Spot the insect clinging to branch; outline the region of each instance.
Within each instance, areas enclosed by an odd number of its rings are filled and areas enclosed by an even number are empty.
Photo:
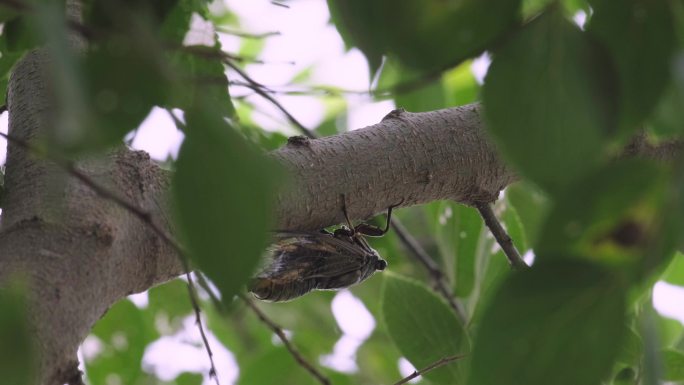
[[[348,216],[343,196],[343,211],[348,227],[343,225],[332,233],[325,230],[318,232],[305,232],[287,231],[275,232],[275,242],[269,250],[270,263],[249,283],[249,291],[259,299],[272,302],[288,301],[301,296],[313,290],[337,290],[357,284],[367,279],[377,271],[383,271],[388,263],[365,241],[364,236],[380,237],[389,231],[392,209],[402,203],[389,206],[387,214],[387,221],[384,229],[364,223],[353,226]]]

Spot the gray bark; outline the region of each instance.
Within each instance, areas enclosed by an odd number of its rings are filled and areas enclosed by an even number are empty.
[[[13,278],[21,278],[29,284],[31,321],[40,353],[39,384],[63,384],[74,374],[77,349],[94,324],[113,303],[129,294],[136,293],[180,274],[181,267],[170,246],[162,242],[144,222],[112,202],[103,199],[53,163],[37,158],[21,147],[10,143],[7,156],[4,203],[0,233],[0,283],[6,283]],[[146,153],[122,150],[100,158],[79,162],[79,168],[89,174],[91,178],[147,211],[157,213],[168,189],[169,175],[152,162]],[[10,81],[8,96],[8,109],[10,113],[9,135],[36,144],[42,134],[51,128],[49,97],[50,87],[45,75],[47,61],[43,52],[30,53],[17,67]]]
[[[0,284],[5,284],[13,277],[22,276],[29,283],[31,319],[41,355],[38,383],[42,385],[64,384],[74,375],[77,349],[94,324],[112,304],[129,294],[142,291],[183,273],[173,248],[165,243],[140,219],[111,201],[103,199],[55,164],[32,155],[19,146],[10,143],[7,162],[6,189],[0,234]],[[292,185],[280,195],[276,213],[278,229],[312,230],[342,222],[340,194],[344,194],[350,216],[355,219],[367,218],[397,203],[408,206],[440,199],[450,199],[467,204],[494,201],[499,191],[516,179],[515,174],[502,161],[485,135],[478,106],[470,105],[423,113],[393,111],[378,124],[355,131],[318,140],[295,141],[270,154],[292,172]],[[79,162],[78,167],[99,183],[152,215],[156,223],[170,231],[164,211],[171,174],[151,161],[145,153],[121,149],[105,156]],[[41,52],[34,52],[21,61],[13,73],[9,87],[10,136],[37,144],[41,134],[51,129],[50,86],[45,72],[47,60]],[[651,147],[641,137],[629,148],[632,153],[670,159],[681,146]]]
[[[475,105],[466,106],[422,113],[412,113],[401,110],[392,111],[379,124],[343,134],[315,140],[292,142],[271,154],[289,169],[293,177],[294,185],[280,196],[277,214],[279,228],[315,230],[333,224],[343,222],[341,194],[344,194],[349,213],[352,218],[367,218],[385,210],[390,206],[401,202],[402,207],[443,199],[448,199],[467,204],[494,201],[501,190],[515,179],[515,175],[503,163],[483,131],[479,107]]]

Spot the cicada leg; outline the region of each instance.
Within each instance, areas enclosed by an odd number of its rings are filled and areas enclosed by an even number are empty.
[[[376,226],[365,223],[361,223],[354,227],[354,232],[373,237],[380,237],[386,234],[389,230],[391,224],[391,220],[392,210],[403,203],[403,200],[398,203],[390,206],[387,212],[387,218],[385,227],[382,229]],[[347,216],[345,211],[345,218],[349,221]]]

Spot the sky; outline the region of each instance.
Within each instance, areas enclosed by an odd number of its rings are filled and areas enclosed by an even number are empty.
[[[370,81],[367,64],[361,52],[355,49],[346,51],[339,35],[330,23],[326,2],[321,0],[300,0],[288,1],[289,8],[274,5],[268,0],[226,0],[223,4],[216,1],[212,8],[217,11],[225,7],[236,13],[241,22],[240,31],[256,34],[277,31],[281,34],[268,38],[259,56],[264,63],[247,65],[246,72],[259,82],[275,89],[286,87],[292,78],[313,65],[309,83],[319,85],[334,85],[345,89],[363,91],[368,89]],[[206,353],[197,344],[201,339],[190,315],[179,333],[166,335],[147,347],[142,368],[168,381],[184,371],[208,372],[209,368]],[[343,372],[352,372],[358,369],[355,360],[355,352],[374,330],[377,322],[360,300],[345,290],[337,294],[331,304],[331,310],[343,334],[331,353],[320,358],[319,363]],[[154,108],[140,126],[131,147],[148,151],[153,158],[161,161],[176,155],[183,138],[165,110]],[[344,97],[349,108],[345,127],[350,130],[376,124],[395,107],[392,101],[373,101],[369,95],[349,94]],[[316,97],[279,95],[275,96],[285,108],[307,127],[314,128],[324,120],[327,106]],[[232,96],[244,96],[258,108],[252,119],[266,130],[295,134],[284,117],[274,106],[248,90],[232,87]],[[660,281],[654,288],[654,305],[661,314],[684,321],[684,289]],[[234,356],[209,333],[209,338],[215,357],[222,385],[235,383],[239,372]],[[186,43],[210,42],[212,32],[200,18],[196,18],[191,32],[186,37]],[[226,52],[237,53],[240,49],[241,40],[229,34],[219,33],[221,44]],[[482,82],[489,64],[488,56],[484,55],[473,61],[472,71],[478,81]],[[88,337],[80,352],[86,358],[98,354],[102,343],[94,337]],[[415,369],[403,358],[397,364],[402,375],[408,375]],[[139,307],[147,306],[146,292],[129,297]],[[7,112],[0,117],[0,131],[7,132]],[[4,163],[6,143],[0,138],[0,162]],[[574,19],[580,25],[584,24],[585,16],[579,13]],[[118,385],[116,378],[110,378],[107,385]],[[229,79],[235,79],[234,74],[228,71]],[[157,327],[163,329],[163,322]],[[210,384],[209,378],[203,384]]]

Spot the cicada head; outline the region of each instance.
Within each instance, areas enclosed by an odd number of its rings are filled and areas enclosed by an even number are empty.
[[[317,287],[318,289],[327,290],[334,290],[348,287],[363,282],[371,276],[377,271],[383,271],[387,266],[387,262],[381,258],[379,256],[376,251],[371,249],[374,253],[366,255],[366,260],[358,265],[356,269],[332,276],[319,280]]]

